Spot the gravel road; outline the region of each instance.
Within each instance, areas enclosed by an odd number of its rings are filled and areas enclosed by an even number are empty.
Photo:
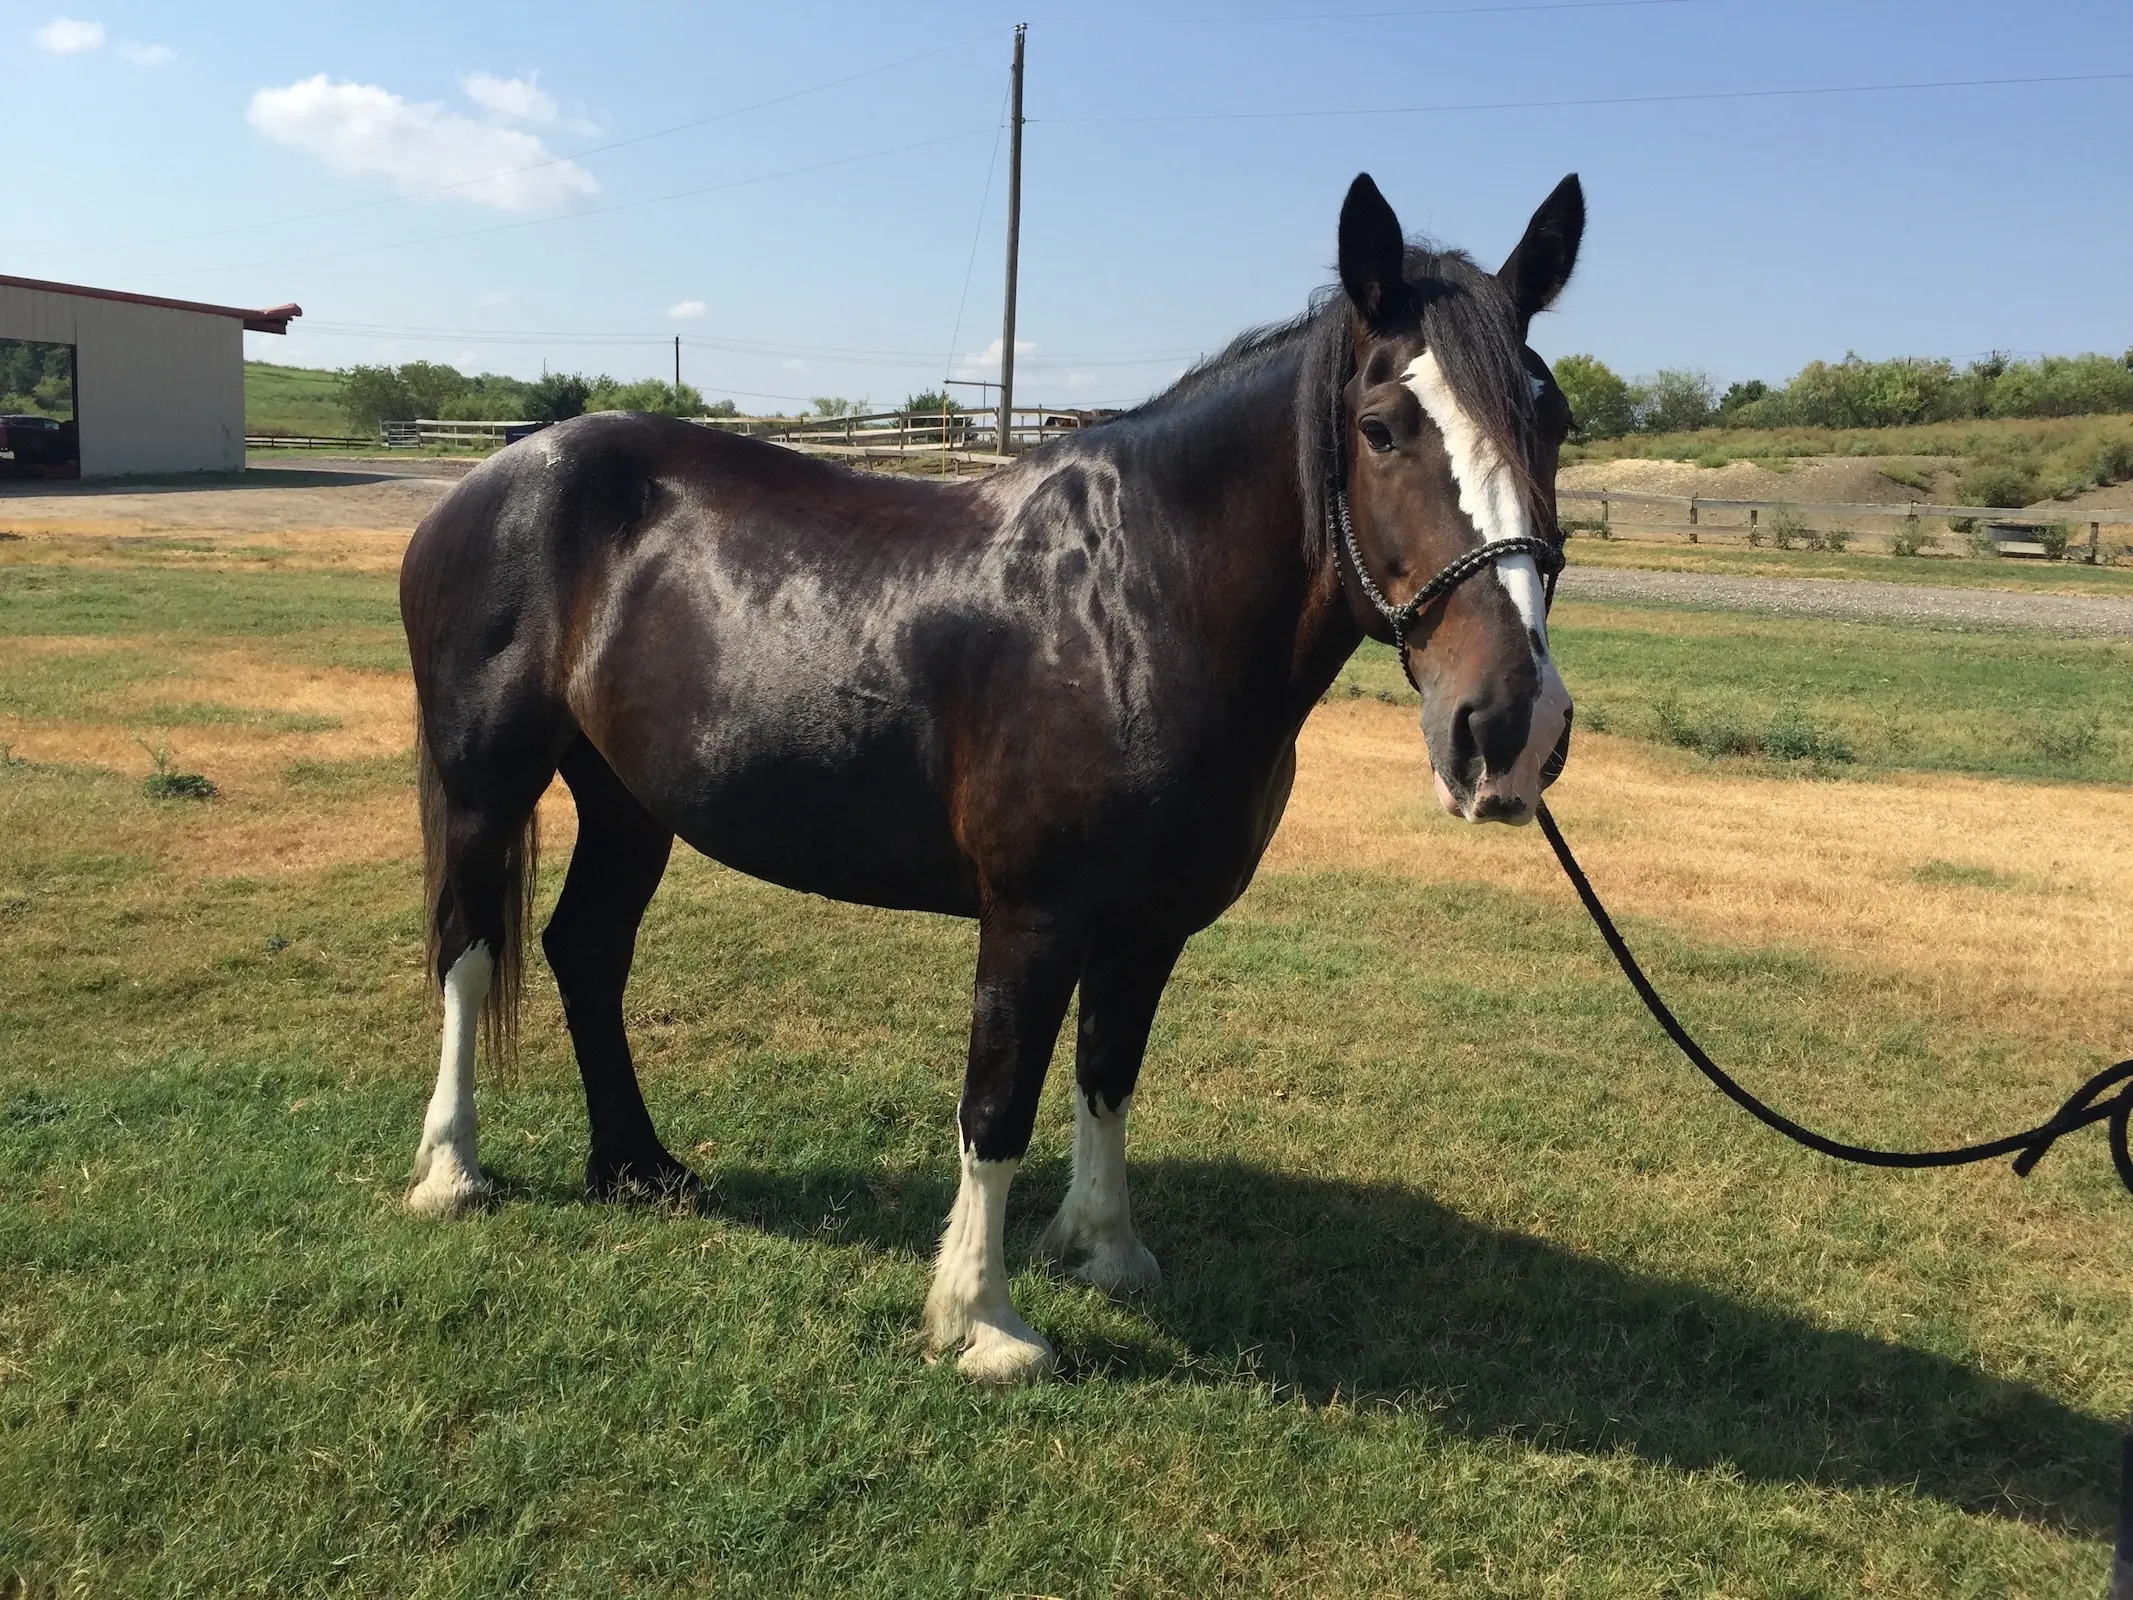
[[[1559,593],[1566,598],[1591,601],[1649,601],[1800,616],[1915,622],[1959,629],[2016,629],[2078,637],[2133,638],[2133,600],[2105,597],[1903,585],[1869,581],[1755,577],[1572,566],[1559,579]]]

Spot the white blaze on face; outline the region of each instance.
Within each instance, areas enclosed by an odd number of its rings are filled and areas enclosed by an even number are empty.
[[[1426,351],[1409,364],[1402,378],[1442,437],[1458,489],[1461,509],[1487,544],[1527,536],[1532,532],[1528,506],[1516,477],[1489,436],[1458,401],[1433,352]],[[1525,624],[1539,673],[1540,687],[1525,748],[1510,773],[1485,772],[1475,797],[1516,796],[1530,815],[1541,794],[1541,769],[1561,738],[1572,704],[1547,647],[1545,592],[1533,558],[1521,554],[1499,559],[1491,569]],[[1440,774],[1436,781],[1440,801],[1457,815],[1461,809]]]

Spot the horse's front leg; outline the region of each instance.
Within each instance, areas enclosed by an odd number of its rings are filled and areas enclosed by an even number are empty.
[[[1087,947],[1077,927],[1045,912],[991,909],[982,917],[969,1060],[958,1118],[962,1165],[959,1191],[943,1237],[925,1312],[926,1339],[935,1353],[960,1348],[959,1371],[975,1381],[1005,1385],[1046,1376],[1055,1364],[1050,1345],[1023,1321],[1010,1300],[1004,1254],[1004,1224],[1007,1193],[1030,1140],[1046,1070]]]
[[[1076,1274],[1110,1293],[1153,1289],[1161,1283],[1160,1267],[1133,1230],[1129,1205],[1125,1151],[1127,1118],[1155,1011],[1182,946],[1171,940],[1103,941],[1092,952],[1082,979],[1076,1061],[1075,1142],[1069,1191],[1039,1246],[1041,1253],[1064,1261],[1079,1257]]]

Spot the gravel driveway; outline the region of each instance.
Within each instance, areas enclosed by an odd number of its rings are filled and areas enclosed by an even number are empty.
[[[2080,637],[2133,638],[2133,599],[1904,585],[1870,581],[1777,578],[1616,569],[1572,566],[1558,580],[1561,596],[1585,601],[1649,601],[1800,616],[1915,622],[1959,629],[2008,628]]]

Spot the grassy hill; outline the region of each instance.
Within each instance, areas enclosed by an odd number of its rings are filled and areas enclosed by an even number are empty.
[[[332,436],[348,434],[352,431],[337,402],[338,375],[332,371],[246,361],[244,372],[247,433]]]

